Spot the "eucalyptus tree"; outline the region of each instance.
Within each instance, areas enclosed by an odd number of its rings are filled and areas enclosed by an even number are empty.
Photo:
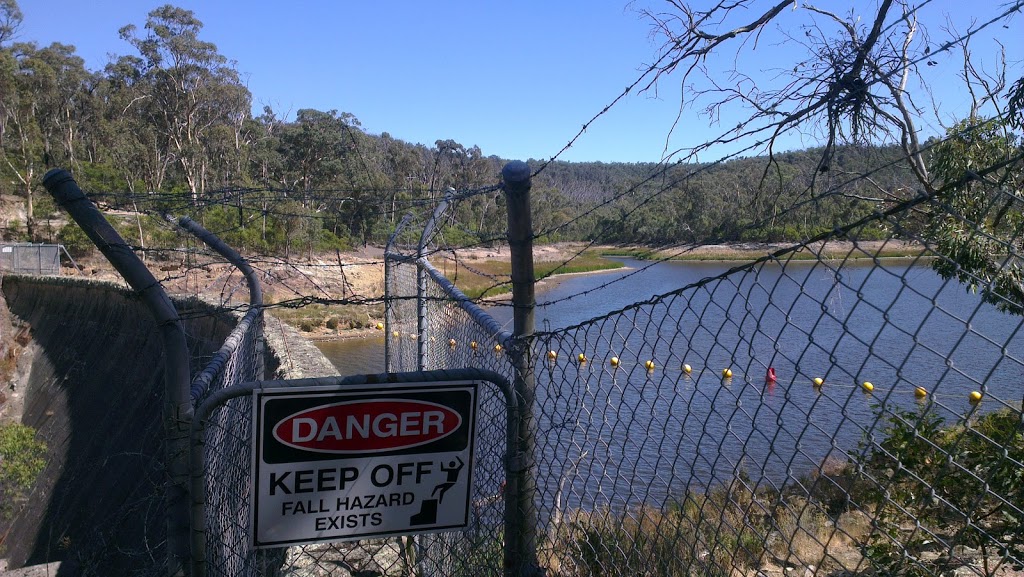
[[[51,165],[75,166],[77,162],[76,150],[80,145],[80,133],[86,120],[87,101],[90,97],[87,86],[89,75],[84,66],[84,60],[76,54],[74,46],[54,43],[47,47],[37,50],[31,61],[31,73],[38,96],[37,120],[44,143],[45,154]]]
[[[428,185],[421,161],[422,157],[417,147],[396,139],[386,132],[371,141],[375,149],[371,157],[375,164],[376,169],[385,179],[386,195],[382,196],[382,210],[387,216],[386,221],[392,229],[401,217],[400,202],[413,199],[424,194]]]
[[[312,193],[315,189],[322,189],[337,185],[344,168],[344,161],[352,151],[351,137],[348,131],[359,126],[359,122],[352,114],[331,110],[326,112],[313,109],[300,109],[297,113],[295,122],[285,126],[281,133],[280,142],[284,165],[280,179],[287,188],[295,189],[301,196],[300,202],[308,208],[315,208],[316,199]]]
[[[135,56],[122,56],[107,65],[103,75],[103,81],[97,90],[104,112],[101,126],[97,128],[98,138],[102,139],[113,165],[121,175],[129,191],[135,191],[139,183],[147,191],[160,191],[174,158],[164,136],[151,121],[151,89],[145,76],[143,59]]]
[[[927,218],[926,236],[935,242],[937,250],[952,260],[935,260],[934,269],[945,278],[955,278],[972,291],[979,292],[985,300],[1008,312],[1024,314],[1024,204],[1024,147],[1019,136],[1013,133],[1005,119],[973,117],[960,122],[949,128],[945,139],[936,143],[931,153],[930,169],[943,191],[926,210]]]
[[[74,165],[87,94],[86,85],[87,73],[82,59],[76,55],[74,46],[56,43],[41,49],[33,42],[22,42],[0,49],[0,170],[16,183],[18,193],[26,198],[26,224],[30,238],[34,236],[35,206],[34,192],[38,178],[48,165]]]
[[[23,15],[16,0],[0,0],[0,48],[2,48],[5,42],[11,41],[17,34],[23,19]]]
[[[190,11],[169,4],[150,11],[145,24],[145,34],[141,34],[133,24],[120,29],[120,36],[134,46],[140,55],[139,69],[144,101],[140,103],[147,120],[155,129],[159,136],[158,146],[164,149],[161,154],[172,155],[194,201],[202,194],[205,183],[205,172],[208,167],[206,138],[217,125],[240,125],[237,119],[248,114],[249,97],[247,89],[241,84],[237,70],[217,49],[215,44],[198,38],[204,24]]]
[[[0,141],[0,170],[7,179],[16,184],[16,193],[26,198],[26,225],[29,238],[34,237],[34,191],[37,178],[45,169],[43,139],[37,119],[41,108],[42,96],[33,70],[39,66],[36,56],[38,49],[34,43],[15,43],[8,49],[0,49]]]

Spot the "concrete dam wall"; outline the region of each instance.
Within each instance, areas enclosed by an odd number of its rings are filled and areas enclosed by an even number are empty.
[[[25,353],[33,356],[30,369],[14,387],[24,411],[20,422],[37,430],[37,438],[47,442],[47,463],[29,497],[9,520],[0,519],[0,554],[13,568],[60,561],[59,575],[118,575],[162,573],[165,556],[166,520],[163,497],[164,475],[161,413],[163,394],[163,344],[146,307],[132,292],[113,285],[72,278],[37,278],[9,275],[2,278],[2,291],[15,324],[31,332]],[[201,369],[235,325],[237,316],[192,298],[176,301],[188,337],[193,375]],[[301,355],[305,375],[324,374],[322,365],[331,366],[312,346],[272,332],[277,323],[268,321],[267,376],[289,376],[279,368],[297,363],[278,354],[282,348]]]

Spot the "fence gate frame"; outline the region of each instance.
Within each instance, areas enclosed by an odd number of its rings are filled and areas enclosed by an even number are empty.
[[[299,387],[322,388],[352,387],[379,384],[427,383],[462,380],[469,380],[489,382],[497,387],[504,397],[507,418],[506,425],[506,453],[503,463],[507,478],[516,473],[521,461],[513,451],[517,444],[520,422],[519,403],[515,389],[508,379],[495,371],[475,368],[401,372],[295,379],[250,381],[212,392],[195,410],[190,432],[191,512],[192,577],[205,577],[208,573],[208,562],[206,552],[206,481],[205,436],[208,423],[213,412],[231,400],[253,394],[257,390],[267,388],[295,388]]]

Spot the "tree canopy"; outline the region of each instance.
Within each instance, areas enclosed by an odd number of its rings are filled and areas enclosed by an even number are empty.
[[[653,91],[663,82],[682,82],[689,105],[713,116],[730,106],[747,110],[747,118],[693,149],[676,151],[663,163],[578,163],[534,161],[534,221],[539,239],[658,245],[738,241],[801,241],[920,194],[933,196],[935,217],[907,233],[925,235],[960,265],[942,271],[997,299],[1020,293],[1020,263],[997,256],[1020,254],[1020,138],[1024,80],[1007,81],[1004,67],[992,72],[972,65],[969,32],[940,43],[920,27],[911,4],[885,0],[866,13],[837,14],[805,4],[738,0],[697,7],[669,1],[666,11],[646,14],[665,45],[636,85]],[[234,63],[203,35],[203,23],[190,11],[167,4],[151,11],[140,26],[128,23],[119,32],[134,51],[113,57],[103,70],[89,71],[71,45],[15,41],[22,16],[15,0],[0,0],[0,191],[8,202],[23,203],[25,219],[3,222],[6,238],[53,240],[59,232],[48,225],[55,207],[39,194],[41,174],[54,165],[71,168],[82,187],[111,208],[190,214],[242,250],[299,254],[363,243],[382,243],[405,212],[429,212],[448,189],[481,189],[497,182],[503,161],[471,145],[440,137],[431,146],[366,132],[354,113],[300,108],[294,114],[269,107],[254,115],[253,99]],[[918,127],[924,113],[909,83],[935,54],[958,50],[964,62],[960,79],[976,103],[968,116],[928,140]],[[448,238],[463,243],[487,243],[503,237],[505,214],[500,194],[469,195],[458,203],[448,224]],[[780,30],[807,52],[771,82],[753,82],[750,38],[784,18]],[[818,146],[801,151],[783,150],[777,139],[793,131],[816,133]],[[697,160],[718,144],[753,141],[755,145],[712,163]],[[717,52],[737,51],[730,77],[713,67]],[[152,247],[140,217],[132,243]],[[894,234],[879,225],[860,228],[862,238]],[[1021,3],[999,8],[1004,21]]]

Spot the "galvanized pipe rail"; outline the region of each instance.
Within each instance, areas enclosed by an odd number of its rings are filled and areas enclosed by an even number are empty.
[[[258,347],[262,340],[263,294],[257,274],[248,262],[236,251],[207,229],[187,216],[183,216],[176,220],[169,215],[164,215],[167,220],[178,225],[201,240],[242,272],[246,280],[249,291],[249,309],[225,340],[222,346],[203,370],[191,381],[190,394],[192,403],[196,404],[207,391],[213,381],[221,372],[227,362],[234,353],[249,330],[254,327],[258,332],[256,336]],[[262,375],[263,369],[262,362],[257,372]]]

